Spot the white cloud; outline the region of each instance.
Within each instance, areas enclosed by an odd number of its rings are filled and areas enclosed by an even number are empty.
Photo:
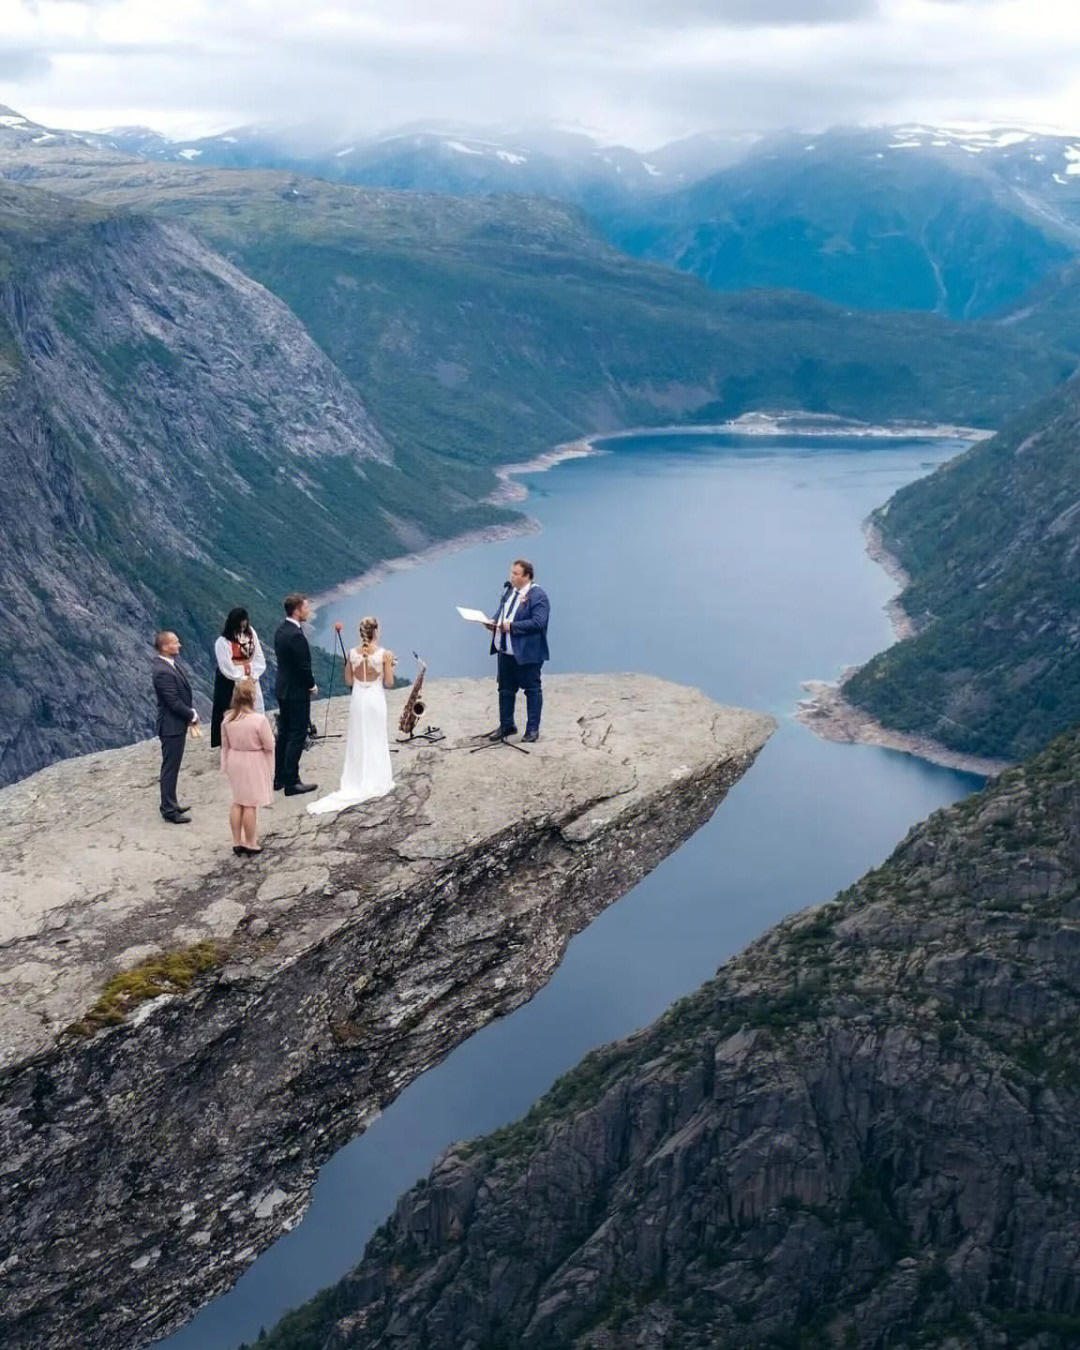
[[[20,0],[0,34],[0,99],[40,121],[69,127],[143,122],[175,135],[250,121],[304,121],[344,133],[439,117],[474,122],[573,120],[642,146],[707,127],[758,128],[915,119],[1058,122],[1075,129],[1080,117],[1080,9],[1049,0],[585,0],[331,0],[77,0]]]

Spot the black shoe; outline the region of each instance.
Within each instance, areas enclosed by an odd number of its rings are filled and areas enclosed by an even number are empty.
[[[318,784],[307,784],[298,782],[292,785],[286,786],[283,790],[285,796],[298,795],[309,793],[317,790]]]
[[[533,743],[538,742],[538,732],[533,730],[526,730],[522,738],[522,742]]]
[[[275,780],[273,783],[273,791],[277,792],[283,790],[283,784],[279,781]]]
[[[493,731],[487,734],[487,739],[494,741],[505,740],[508,736],[517,734],[517,729],[515,725],[507,727],[500,727]]]
[[[189,814],[192,808],[186,805],[179,805],[177,809],[178,813],[183,814]]]
[[[181,813],[162,813],[162,819],[169,823],[180,824],[186,824],[190,823],[190,817]]]

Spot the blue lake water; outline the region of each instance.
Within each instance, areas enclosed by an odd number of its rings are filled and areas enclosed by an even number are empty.
[[[527,509],[544,527],[535,537],[472,546],[417,567],[323,609],[315,625],[316,638],[329,647],[332,620],[342,619],[347,641],[362,614],[375,614],[404,674],[414,674],[413,649],[427,661],[430,676],[492,675],[492,726],[497,721],[493,670],[485,631],[459,620],[455,604],[492,611],[514,556],[530,556],[552,603],[551,672],[647,671],[699,687],[719,701],[772,712],[781,726],[707,826],[576,939],[549,985],[527,1006],[482,1031],[410,1086],[370,1129],[325,1166],[305,1220],[259,1259],[232,1290],[163,1344],[171,1350],[231,1350],[352,1267],[398,1197],[450,1142],[490,1130],[516,1117],[587,1050],[646,1024],[777,919],[828,898],[886,857],[914,822],[981,785],[981,780],[878,748],[824,743],[791,719],[803,679],[831,678],[889,643],[892,634],[882,607],[896,587],[866,556],[860,522],[900,486],[928,472],[957,451],[957,444],[649,436],[527,478]],[[424,720],[440,721],[436,692]]]

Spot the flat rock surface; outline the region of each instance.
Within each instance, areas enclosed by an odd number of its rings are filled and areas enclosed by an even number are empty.
[[[474,750],[476,739],[495,724],[495,691],[491,681],[446,680],[426,685],[427,707],[447,737],[439,744],[394,744],[395,792],[337,815],[311,816],[305,809],[314,796],[283,797],[260,813],[262,857],[239,859],[233,855],[227,819],[229,792],[208,739],[189,741],[180,780],[180,799],[191,805],[192,823],[182,828],[162,822],[156,806],[160,751],[156,740],[56,764],[0,792],[0,1069],[50,1047],[57,1033],[88,1009],[110,975],[155,952],[231,935],[244,924],[272,921],[282,935],[264,961],[278,965],[319,942],[383,892],[398,892],[457,854],[526,820],[564,819],[571,803],[578,812],[562,833],[583,842],[617,812],[722,758],[752,758],[774,728],[766,716],[718,706],[699,692],[641,675],[547,677],[542,738],[527,755],[506,745]],[[339,697],[329,705],[329,737],[304,754],[301,775],[325,792],[337,787],[348,701]],[[393,728],[407,693],[402,688],[387,696]],[[315,708],[321,732],[327,706]]]

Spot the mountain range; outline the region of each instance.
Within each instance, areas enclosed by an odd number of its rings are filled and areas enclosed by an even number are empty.
[[[410,126],[372,136],[328,137],[323,132],[246,127],[192,140],[174,141],[142,127],[79,134],[41,127],[6,109],[0,122],[29,146],[84,147],[155,161],[215,167],[283,169],[333,182],[464,195],[507,193],[543,196],[581,207],[604,237],[625,251],[690,271],[721,291],[758,287],[793,288],[860,309],[919,309],[965,319],[995,314],[1076,254],[1080,241],[1080,137],[1018,127],[961,128],[918,125],[763,135],[706,133],[644,152],[603,144],[584,132],[547,127]]]
[[[963,319],[995,315],[1076,254],[1080,236],[1080,145],[1075,138],[1045,136],[1013,129],[979,135],[913,127],[835,131],[815,136],[778,135],[756,144],[741,162],[664,196],[638,200],[602,222],[607,237],[631,253],[676,265],[723,291],[752,286],[795,287],[859,309],[927,309]]]

